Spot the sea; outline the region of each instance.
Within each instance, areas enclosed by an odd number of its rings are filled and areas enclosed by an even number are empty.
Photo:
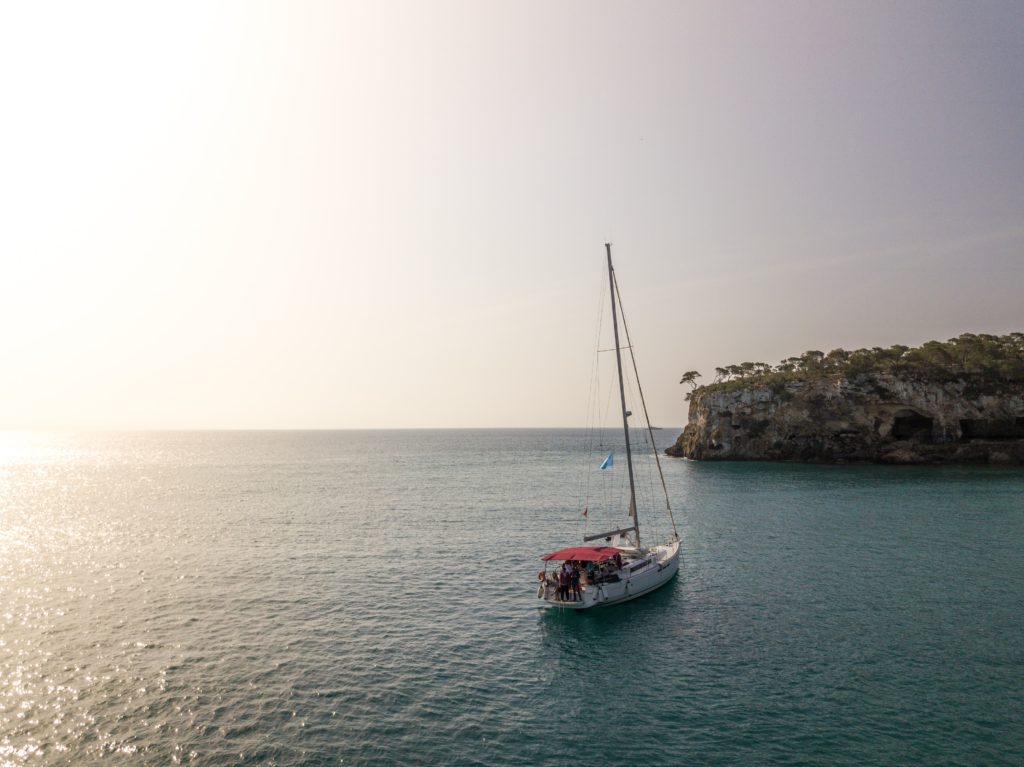
[[[1024,765],[1024,472],[1018,468],[845,466],[662,461],[683,558],[678,576],[657,592],[629,603],[585,612],[543,609],[536,593],[541,554],[601,531],[595,481],[592,436],[584,430],[512,430],[84,433],[0,433],[0,766],[76,765]],[[665,505],[641,511],[641,532],[650,543],[672,531]],[[655,431],[659,449],[675,440],[678,429]],[[625,473],[617,452],[613,472]]]

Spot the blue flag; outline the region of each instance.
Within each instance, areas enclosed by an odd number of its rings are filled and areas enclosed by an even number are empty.
[[[600,464],[599,469],[603,470],[607,469],[613,466],[613,452],[609,452],[609,453],[602,463]]]

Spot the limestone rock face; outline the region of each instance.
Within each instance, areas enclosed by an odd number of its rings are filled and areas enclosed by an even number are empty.
[[[850,379],[842,376],[764,385],[700,387],[691,398],[688,424],[668,454],[703,460],[767,460],[821,462],[950,463],[1024,464],[1024,387],[1020,384],[981,384],[961,380],[942,383],[904,379],[889,375],[873,375]]]

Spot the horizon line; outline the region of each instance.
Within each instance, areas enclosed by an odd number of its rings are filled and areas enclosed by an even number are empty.
[[[384,427],[136,427],[0,427],[0,433],[73,433],[174,433],[197,432],[333,432],[348,431],[454,431],[537,430],[596,429],[621,430],[620,426],[613,425],[607,426],[564,425],[560,426],[408,426]],[[682,429],[683,426],[652,426],[652,430]],[[632,428],[644,430],[644,426]]]

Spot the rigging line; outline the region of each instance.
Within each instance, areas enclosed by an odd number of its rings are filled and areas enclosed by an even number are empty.
[[[600,424],[599,433],[599,437],[602,447],[606,446],[604,441],[606,437],[605,432],[615,427],[605,427],[609,420],[609,414],[612,409],[614,395],[617,393],[614,386],[609,385],[607,390],[603,413],[599,413]]]
[[[652,443],[655,442],[646,405],[639,379],[635,356],[632,349],[628,326],[616,277],[613,272],[613,281],[615,293],[618,298],[619,308],[625,333],[633,368],[647,429],[650,434]],[[653,450],[655,459],[665,498],[666,507],[670,518],[675,538],[678,540],[678,533],[671,507],[663,472],[657,450]]]
[[[604,287],[603,278],[597,284],[596,310],[597,321],[594,334],[592,348],[596,352],[592,356],[591,376],[590,376],[585,427],[585,443],[586,447],[584,459],[586,463],[582,481],[585,489],[584,498],[584,508],[589,508],[591,496],[591,472],[590,468],[594,455],[594,442],[595,434],[594,427],[597,421],[600,407],[600,375],[599,371],[600,361],[596,350],[600,347],[604,315]]]
[[[592,410],[588,413],[590,433],[590,440],[588,460],[588,471],[595,456],[596,450],[603,449],[603,441],[600,429],[601,420],[602,382],[601,359],[597,351],[601,346],[605,323],[604,286],[599,280],[596,285],[596,303],[598,322],[595,332],[593,347],[592,366],[593,377],[592,381],[594,397],[592,404]]]
[[[601,394],[601,361],[597,350],[601,348],[605,322],[604,289],[600,281],[595,284],[596,290],[595,295],[597,323],[594,332],[592,348],[592,383],[595,396],[592,403],[594,408],[590,415],[592,419],[589,424],[592,428],[596,424],[600,410]]]

